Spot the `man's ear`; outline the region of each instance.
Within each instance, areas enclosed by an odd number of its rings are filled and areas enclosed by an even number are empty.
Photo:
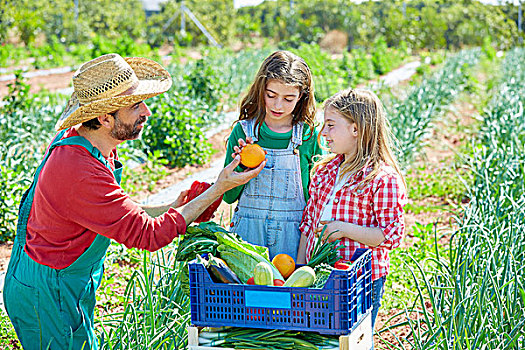
[[[111,128],[114,121],[114,117],[111,115],[106,113],[106,114],[99,116],[98,119],[102,126],[104,127]]]

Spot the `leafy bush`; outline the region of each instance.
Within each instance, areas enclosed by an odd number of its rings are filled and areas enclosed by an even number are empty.
[[[210,64],[209,60],[203,59],[198,59],[193,65],[189,65],[188,69],[189,71],[184,77],[188,90],[190,96],[198,100],[203,100],[210,106],[210,110],[213,111],[218,109],[226,88],[226,82],[221,79],[217,71],[219,68]]]
[[[203,164],[208,160],[211,153],[211,146],[207,141],[201,129],[206,109],[191,97],[174,92],[173,94],[166,94],[152,98],[148,104],[152,112],[152,115],[149,120],[149,126],[144,130],[143,139],[149,152],[159,151],[161,157],[168,160],[170,166],[177,167],[181,167],[187,164]]]
[[[33,174],[52,135],[55,109],[54,107],[39,105],[40,100],[29,94],[29,87],[23,80],[21,72],[17,72],[15,82],[9,85],[9,93],[3,100],[4,104],[0,109],[0,163],[0,181],[2,185],[0,189],[0,242],[11,240],[14,236],[16,231],[16,220],[19,203],[23,193],[29,186],[32,180]]]

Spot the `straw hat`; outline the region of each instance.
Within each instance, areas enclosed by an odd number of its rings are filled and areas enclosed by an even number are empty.
[[[165,92],[171,87],[172,81],[170,74],[159,64],[149,59],[136,57],[124,58],[117,54],[107,54],[94,59],[82,65],[75,73],[72,79],[73,81],[74,91],[55,127],[57,131],[62,130],[102,115],[136,103]]]

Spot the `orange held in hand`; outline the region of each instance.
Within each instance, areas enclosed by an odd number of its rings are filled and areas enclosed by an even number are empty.
[[[249,168],[254,168],[260,165],[264,161],[265,157],[265,152],[259,145],[255,144],[248,144],[242,148],[240,155],[241,159],[241,164]]]
[[[277,268],[284,278],[287,278],[294,272],[295,268],[295,263],[292,257],[286,254],[279,254],[274,257],[272,261],[273,265]]]

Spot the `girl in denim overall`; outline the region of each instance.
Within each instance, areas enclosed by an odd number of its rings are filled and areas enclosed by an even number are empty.
[[[299,254],[304,260],[309,260],[315,243],[320,232],[327,226],[327,233],[333,233],[327,240],[332,241],[340,239],[344,247],[338,251],[343,261],[349,261],[357,248],[367,248],[372,250],[372,325],[373,328],[383,294],[385,280],[389,270],[389,251],[399,246],[405,231],[403,208],[407,201],[405,183],[390,145],[390,134],[387,119],[381,103],[375,94],[366,90],[349,89],[337,93],[325,102],[324,113],[324,123],[321,133],[332,153],[315,164],[310,190],[310,196],[300,228],[302,233]]]
[[[317,143],[317,133],[314,128],[315,104],[312,79],[310,69],[303,59],[287,51],[277,51],[267,57],[261,66],[247,95],[241,102],[239,120],[233,129],[228,141],[225,164],[228,164],[247,142],[259,144],[266,152],[266,165],[259,175],[243,186],[237,187],[225,193],[224,200],[228,203],[238,202],[230,225],[231,230],[250,243],[268,247],[271,260],[276,254],[285,253],[296,259],[300,235],[299,226],[308,195],[309,174],[312,167],[312,156],[322,153]]]

